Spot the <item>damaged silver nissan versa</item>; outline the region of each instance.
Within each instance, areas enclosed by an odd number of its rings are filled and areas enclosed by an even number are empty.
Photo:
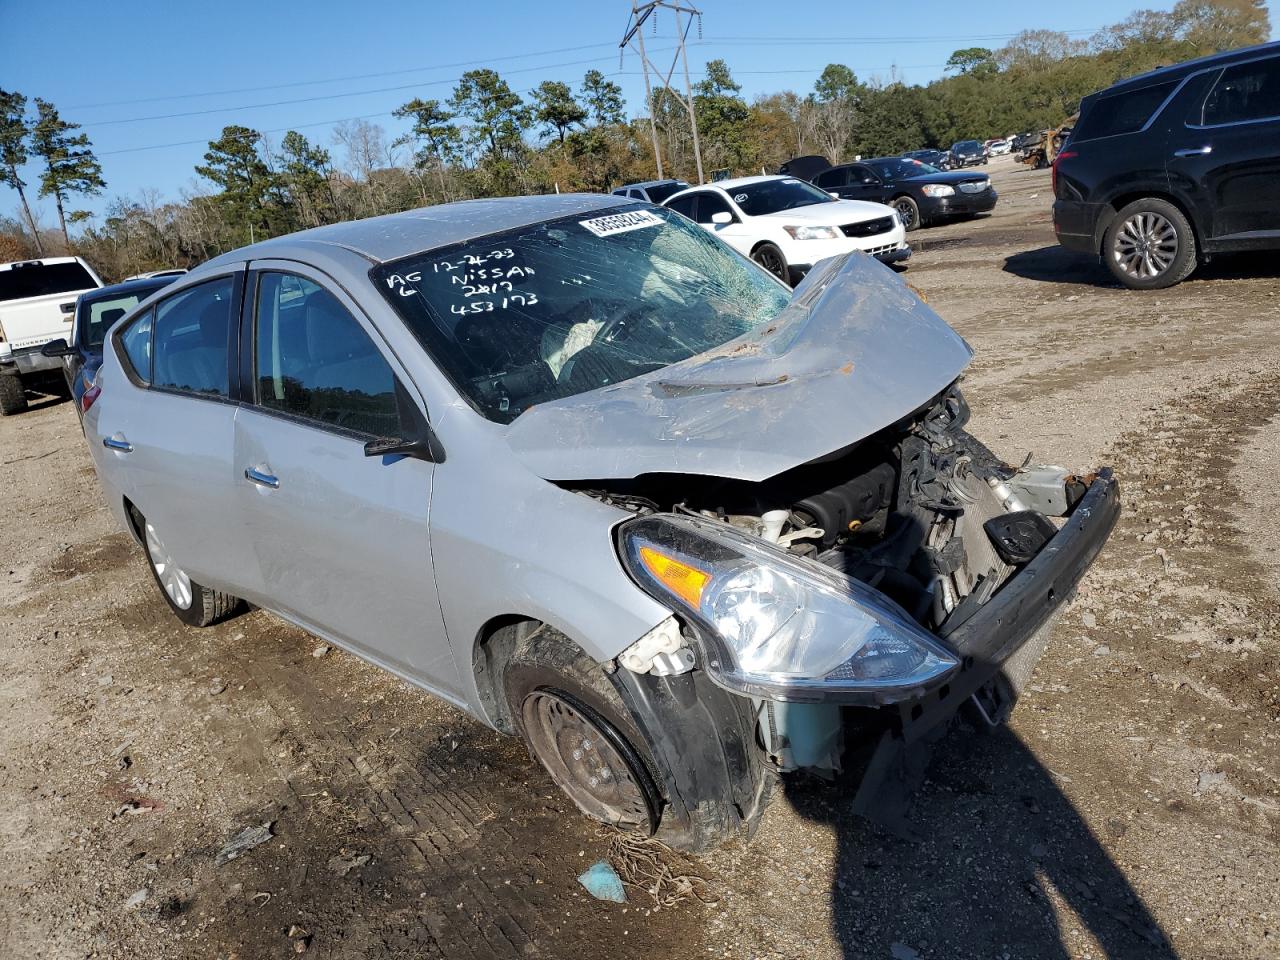
[[[999,724],[1045,647],[1051,622],[1107,539],[1119,513],[1118,487],[1109,469],[1079,477],[1057,467],[1011,468],[965,431],[968,412],[957,386],[971,349],[888,268],[859,253],[819,263],[795,292],[677,213],[615,197],[581,195],[464,202],[276,238],[217,258],[142,303],[112,329],[84,424],[109,506],[142,545],[162,595],[183,622],[204,626],[251,601],[520,736],[583,813],[694,850],[754,828],[780,772],[810,769],[829,776],[857,757],[869,791],[900,750],[942,728],[961,707]]]

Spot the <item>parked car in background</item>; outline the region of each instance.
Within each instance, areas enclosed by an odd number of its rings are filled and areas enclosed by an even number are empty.
[[[814,185],[845,198],[886,203],[895,209],[906,230],[910,231],[939,220],[989,212],[996,204],[998,197],[987,175],[983,173],[956,171],[943,171],[917,160],[902,158],[878,158],[871,160],[837,166],[818,175]]]
[[[946,151],[931,149],[924,149],[907,152],[902,155],[904,159],[914,159],[940,170],[948,170],[951,166],[950,154]]]
[[[889,263],[900,263],[911,256],[904,229],[895,212],[882,204],[842,201],[798,178],[783,176],[759,176],[733,179],[686,190],[669,198],[663,205],[688,217],[787,283],[796,283],[820,260],[858,250]]]
[[[80,419],[96,397],[93,380],[101,363],[104,338],[110,327],[143,300],[174,281],[179,274],[160,271],[148,279],[134,279],[83,294],[77,299],[70,337],[53,339],[39,350],[43,357],[61,360],[67,386]]]
[[[949,151],[952,168],[957,170],[965,167],[986,164],[988,160],[987,153],[982,144],[975,140],[967,140],[954,143]]]
[[[101,280],[85,261],[77,257],[48,257],[38,259],[0,264],[0,414],[11,415],[27,409],[26,387],[50,379],[59,384],[60,360],[41,355],[43,345],[60,337],[65,338],[70,328],[78,294],[103,286]]]
[[[675,179],[660,180],[626,185],[612,190],[613,195],[645,201],[655,204],[660,204],[668,197],[690,186],[687,182]]]
[[[988,146],[988,156],[1000,156],[1010,154],[1012,147],[1010,141],[1005,139],[1001,139],[991,142]]]
[[[1114,277],[1129,288],[1143,289],[1166,288],[1190,276],[1198,263],[1216,254],[1238,251],[1280,249],[1280,44],[1273,43],[1202,58],[1128,79],[1083,99],[1079,119],[1053,165],[1055,231],[1061,245],[1099,256]]]
[[[845,745],[873,771],[895,771],[905,745],[943,728],[965,703],[1000,724],[1047,645],[1051,623],[1108,537],[1120,510],[1112,472],[1008,467],[964,429],[969,411],[956,385],[973,351],[891,271],[856,253],[826,260],[795,294],[709,233],[669,210],[615,197],[560,195],[465,201],[276,238],[215,258],[135,309],[108,334],[100,376],[101,394],[83,421],[108,509],[141,546],[162,600],[183,623],[203,627],[251,602],[379,665],[526,743],[556,783],[587,816],[693,850],[753,831],[780,771],[840,771]],[[860,787],[878,795],[874,772]]]

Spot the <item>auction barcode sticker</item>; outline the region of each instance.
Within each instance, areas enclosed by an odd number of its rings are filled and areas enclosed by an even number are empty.
[[[648,210],[634,210],[581,221],[580,225],[587,229],[597,236],[602,237],[643,228],[659,226],[665,222],[662,218]]]

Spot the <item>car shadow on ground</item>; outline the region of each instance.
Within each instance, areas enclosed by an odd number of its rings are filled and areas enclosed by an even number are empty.
[[[1055,244],[1011,255],[1005,259],[1003,271],[1030,280],[1052,283],[1080,284],[1099,287],[1120,287],[1096,257],[1070,250]],[[1280,264],[1273,253],[1256,252],[1217,256],[1210,262],[1199,267],[1186,282],[1192,283],[1199,281],[1280,277]]]
[[[1063,958],[1093,954],[1095,940],[1107,958],[1176,958],[1172,945],[1123,872],[1102,847],[1094,832],[1059,786],[1058,779],[1007,726],[982,735],[961,723],[937,744],[923,782],[907,802],[905,822],[885,826],[853,814],[853,791],[807,781],[787,785],[786,794],[801,817],[832,825],[837,837],[836,867],[831,889],[833,932],[846,958],[1016,957]],[[1116,811],[1097,827],[1115,840],[1128,830],[1127,811]]]

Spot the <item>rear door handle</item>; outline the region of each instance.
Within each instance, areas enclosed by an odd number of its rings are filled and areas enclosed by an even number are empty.
[[[280,484],[277,477],[254,468],[247,468],[244,474],[247,480],[258,485],[274,489],[279,488]]]
[[[1183,158],[1212,154],[1212,145],[1206,145],[1198,148],[1185,148],[1174,151],[1174,157]]]
[[[134,446],[121,436],[111,436],[103,438],[103,446],[110,449],[125,453],[132,453]]]

